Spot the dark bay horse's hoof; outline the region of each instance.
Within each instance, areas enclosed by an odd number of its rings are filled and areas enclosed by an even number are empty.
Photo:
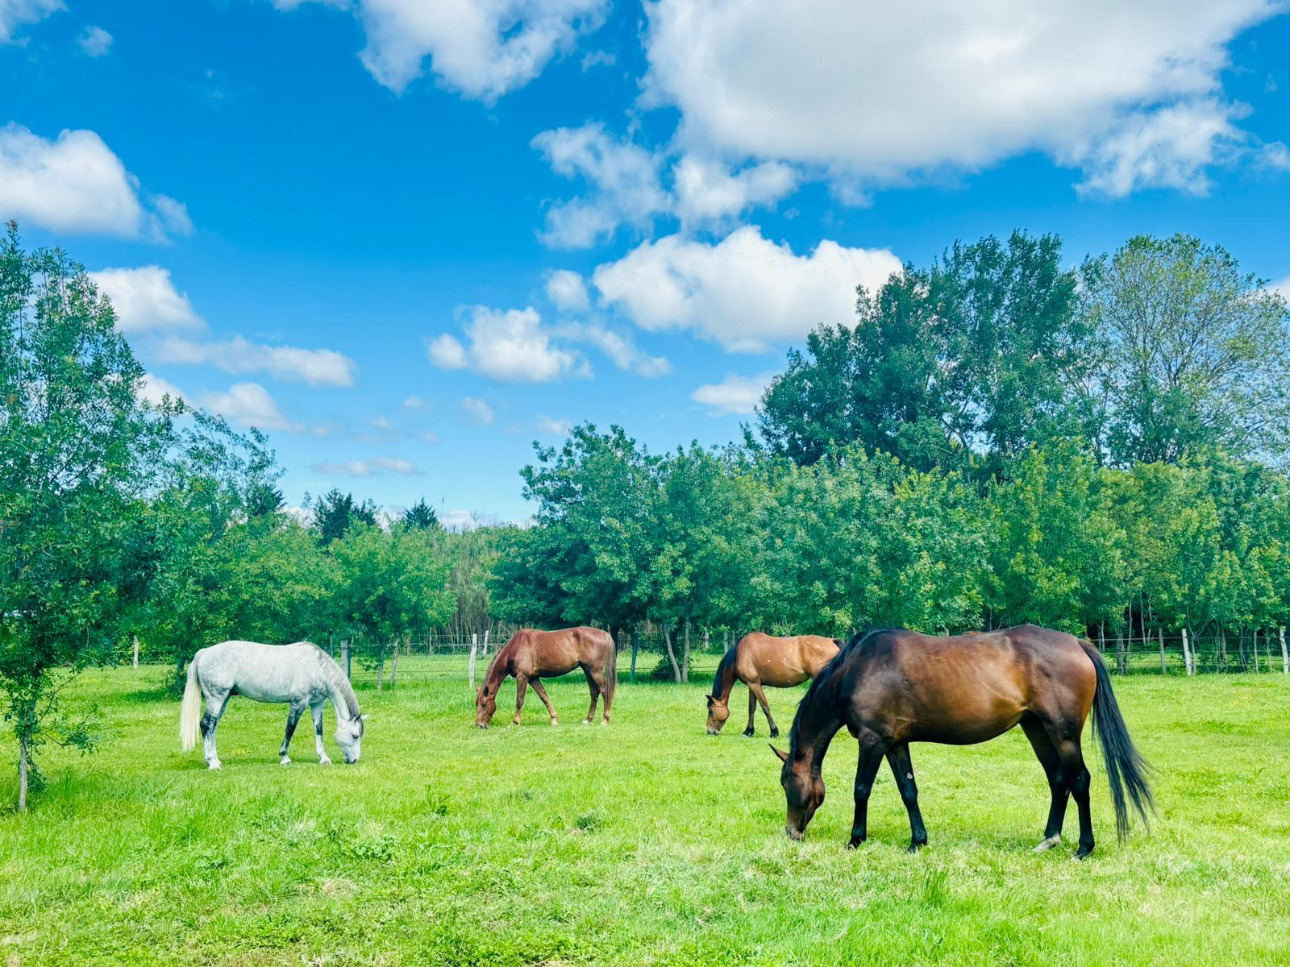
[[[866,841],[863,839],[858,839],[853,837],[853,838],[849,840],[845,847],[848,850],[856,850]]]
[[[926,842],[919,843],[915,842],[911,842],[906,851],[908,854],[916,854],[927,845]]]
[[[746,729],[742,734],[743,736],[748,737],[754,737],[755,731],[751,729]],[[718,734],[715,732],[711,734]]]
[[[1093,846],[1085,847],[1081,845],[1075,855],[1075,860],[1083,860],[1093,853]]]
[[[780,733],[777,727],[771,729],[770,734],[770,738],[775,738],[779,737]]]

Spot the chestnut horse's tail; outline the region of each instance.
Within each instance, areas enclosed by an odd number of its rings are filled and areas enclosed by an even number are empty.
[[[1108,671],[1101,655],[1091,641],[1080,639],[1080,644],[1093,663],[1096,675],[1096,688],[1093,705],[1093,729],[1099,740],[1106,768],[1116,816],[1118,838],[1122,841],[1128,834],[1129,818],[1125,792],[1144,823],[1148,822],[1147,809],[1154,808],[1153,798],[1146,777],[1151,769],[1133,744],[1114,695]]]
[[[609,650],[605,662],[604,672],[605,688],[605,699],[606,705],[611,704],[616,691],[617,679],[617,643],[611,636]]]

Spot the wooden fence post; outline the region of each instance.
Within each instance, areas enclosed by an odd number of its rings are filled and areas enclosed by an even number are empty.
[[[483,637],[483,654],[486,658],[489,653],[489,647],[490,629],[485,629]]]
[[[136,670],[139,665],[139,641],[137,635],[133,635],[133,666]]]
[[[1162,629],[1158,629],[1158,635],[1162,675],[1167,675],[1166,655]]]
[[[342,661],[347,679],[351,679],[350,642],[348,638],[344,638],[341,645],[342,651]]]
[[[475,693],[475,668],[478,645],[478,633],[472,633],[471,638],[472,642],[471,646],[469,662],[469,680],[471,693]]]
[[[1290,675],[1290,654],[1287,650],[1285,627],[1283,626],[1279,628],[1279,638],[1283,661],[1283,674]]]
[[[630,672],[630,680],[633,684],[636,679],[636,673],[638,649],[638,630],[632,630],[632,646]]]
[[[1258,629],[1256,628],[1252,633],[1252,645],[1254,665],[1254,669],[1256,673],[1260,672],[1257,645],[1258,647]]]
[[[1187,629],[1183,628],[1181,633],[1186,675],[1191,676],[1195,674],[1195,665],[1193,656],[1190,647]]]

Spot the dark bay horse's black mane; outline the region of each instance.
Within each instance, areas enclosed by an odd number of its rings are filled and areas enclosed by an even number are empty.
[[[738,642],[729,648],[723,656],[716,671],[713,682],[710,697],[720,699],[723,689],[724,673],[728,667],[733,665],[737,657]]]
[[[816,674],[799,703],[789,735],[790,750],[795,747],[803,711],[814,699],[817,693],[841,666],[849,655],[855,650],[862,648],[873,637],[886,632],[902,630],[895,628],[872,628],[857,633],[844,645],[839,650],[837,654]]]

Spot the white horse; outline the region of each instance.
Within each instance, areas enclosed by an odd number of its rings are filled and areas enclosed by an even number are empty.
[[[358,762],[365,721],[349,681],[333,659],[310,641],[284,645],[269,645],[245,641],[227,641],[198,651],[189,664],[187,683],[181,706],[180,733],[183,751],[194,749],[199,728],[204,742],[204,756],[211,770],[222,767],[216,750],[216,730],[230,696],[237,693],[258,702],[290,703],[284,739],[280,751],[281,765],[289,765],[288,748],[297,723],[307,705],[312,711],[320,764],[331,764],[322,740],[324,704],[330,697],[338,719],[335,737],[347,763]],[[200,696],[205,698],[205,714],[198,719]]]

